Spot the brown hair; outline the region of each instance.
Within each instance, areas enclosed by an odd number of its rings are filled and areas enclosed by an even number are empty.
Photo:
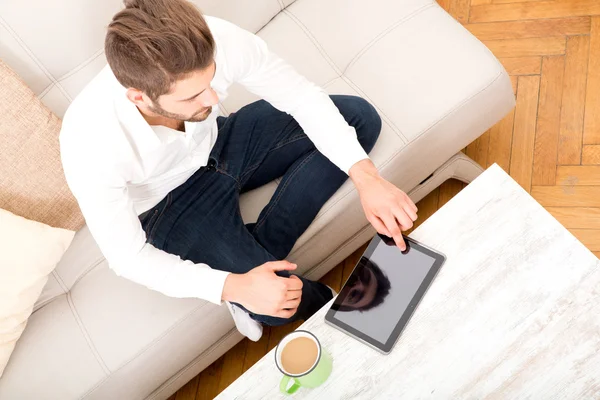
[[[118,81],[125,87],[131,87],[141,90],[154,100],[169,91],[172,84],[194,71],[206,69],[213,63],[215,46],[213,37],[199,9],[186,0],[124,0],[125,8],[116,14],[109,25],[105,41],[105,52],[108,63]]]

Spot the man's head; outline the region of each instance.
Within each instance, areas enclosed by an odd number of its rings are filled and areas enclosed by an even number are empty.
[[[388,278],[378,266],[377,264],[365,257],[362,257],[359,262],[355,270],[344,287],[343,292],[339,294],[345,300],[338,308],[339,311],[352,311],[357,310],[361,312],[371,309],[383,303],[391,288],[391,284]]]
[[[160,116],[177,120],[198,122],[207,118],[212,108],[218,101],[217,95],[210,86],[216,67],[214,60],[215,44],[211,33],[199,10],[191,3],[185,0],[125,0],[125,8],[115,15],[109,25],[105,41],[105,51],[108,62],[117,80],[127,89],[127,97],[145,114],[151,116]]]

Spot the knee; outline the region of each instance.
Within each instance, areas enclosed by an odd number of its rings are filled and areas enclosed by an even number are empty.
[[[346,96],[350,111],[352,115],[349,119],[346,115],[347,122],[355,128],[357,133],[357,137],[359,142],[366,152],[370,152],[374,146],[380,134],[382,126],[382,120],[373,105],[363,98],[356,96]]]

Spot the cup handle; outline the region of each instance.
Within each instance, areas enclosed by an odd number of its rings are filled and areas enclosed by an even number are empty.
[[[296,392],[301,386],[301,384],[294,378],[292,378],[286,375],[285,374],[280,383],[280,391],[283,393],[292,394]],[[294,383],[288,390],[287,388],[290,379],[294,379]]]

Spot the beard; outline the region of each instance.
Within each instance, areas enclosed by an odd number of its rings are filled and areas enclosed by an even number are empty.
[[[148,107],[150,111],[164,117],[181,121],[192,122],[202,122],[208,118],[212,111],[212,106],[205,108],[203,108],[191,116],[187,116],[180,114],[168,112],[161,107],[155,103],[156,104]]]

